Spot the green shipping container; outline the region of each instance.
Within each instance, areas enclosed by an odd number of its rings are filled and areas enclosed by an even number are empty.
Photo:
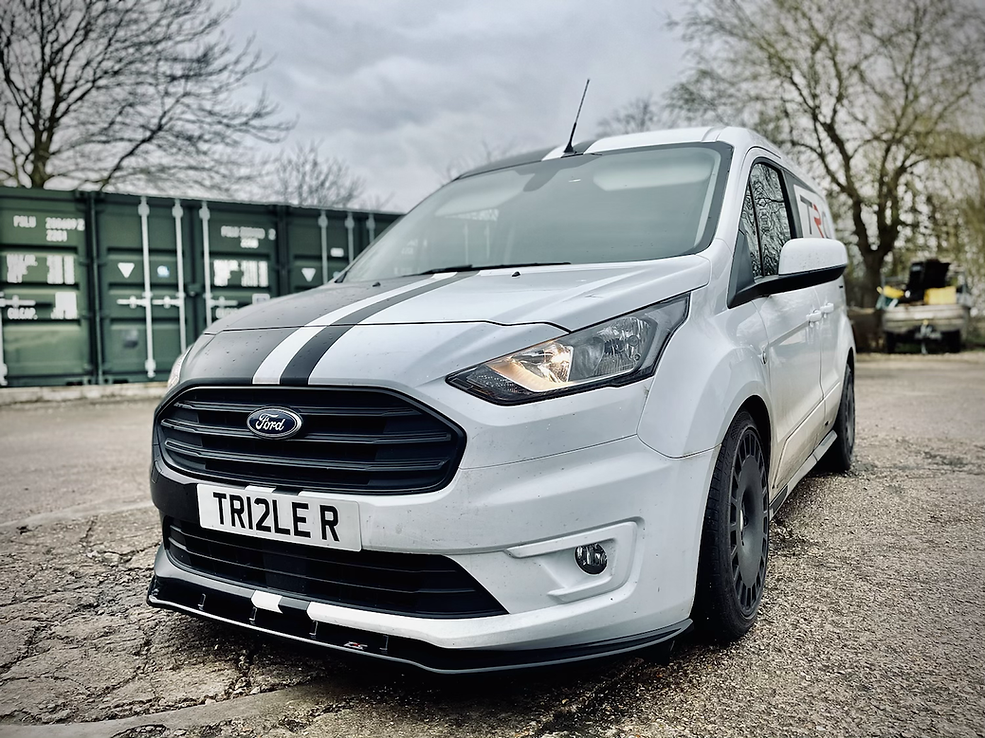
[[[84,201],[73,194],[25,190],[6,190],[0,198],[0,386],[22,386],[90,382],[93,368],[90,337],[88,236]]]
[[[133,382],[165,379],[175,359],[208,325],[245,306],[319,286],[335,276],[399,215],[394,214],[88,192],[53,192],[0,187],[0,385]]]

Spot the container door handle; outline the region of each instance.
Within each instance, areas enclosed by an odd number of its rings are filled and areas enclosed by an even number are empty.
[[[825,315],[830,314],[834,311],[834,307],[833,303],[829,302],[824,304],[820,307],[820,312]]]
[[[807,315],[807,319],[810,323],[814,323],[819,322],[822,318],[823,315],[822,310],[818,309],[813,311]]]

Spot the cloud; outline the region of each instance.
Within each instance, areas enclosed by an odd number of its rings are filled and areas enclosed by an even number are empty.
[[[300,118],[291,138],[322,140],[324,153],[345,159],[376,194],[393,196],[390,207],[407,209],[439,185],[449,162],[478,154],[485,144],[497,149],[509,145],[519,150],[564,142],[570,127],[586,76],[593,79],[579,126],[580,138],[592,138],[598,120],[632,97],[665,89],[680,66],[681,48],[664,27],[665,11],[657,4],[624,1],[605,4],[583,0],[503,0],[493,3],[442,0],[425,2],[333,0],[332,4],[298,1],[272,4],[256,0],[242,0],[227,29],[238,39],[255,33],[259,47],[274,60],[257,79],[287,114]]]

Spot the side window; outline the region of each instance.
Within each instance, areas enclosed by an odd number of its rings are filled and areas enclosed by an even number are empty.
[[[755,207],[756,221],[759,231],[762,260],[762,275],[769,276],[777,274],[780,250],[784,243],[792,238],[789,217],[789,210],[785,197],[779,173],[774,168],[762,163],[753,166],[750,178],[750,187]]]
[[[751,188],[747,186],[744,197],[744,201],[740,219],[740,229],[745,233],[752,267],[753,278],[758,278],[762,276],[759,234],[755,216]]]

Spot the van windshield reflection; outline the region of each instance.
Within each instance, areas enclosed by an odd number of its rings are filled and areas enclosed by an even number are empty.
[[[722,148],[710,145],[686,145],[578,156],[539,162],[466,177],[441,188],[388,230],[345,274],[345,281],[377,280],[404,276],[516,266],[601,263],[661,259],[697,252],[706,248],[716,227],[727,166],[722,166]]]

